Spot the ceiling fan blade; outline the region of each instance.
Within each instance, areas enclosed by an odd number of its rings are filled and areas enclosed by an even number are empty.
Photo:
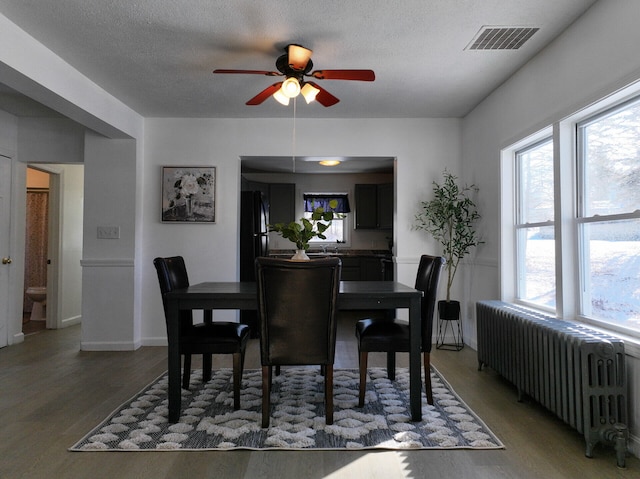
[[[375,81],[375,73],[371,70],[318,70],[311,73],[310,75],[317,79],[342,80]]]
[[[314,99],[324,106],[327,107],[334,105],[340,101],[339,99],[315,83],[313,82],[306,82],[319,90],[319,91]]]
[[[312,51],[306,48],[296,44],[291,44],[287,46],[288,59],[288,63],[289,67],[295,70],[300,71],[304,71],[308,64],[311,57]]]
[[[271,76],[281,76],[282,74],[278,72],[271,71],[253,70],[247,70],[225,69],[217,69],[212,72],[215,74],[253,74]]]
[[[278,82],[268,87],[262,91],[250,100],[246,102],[246,105],[254,106],[262,103],[280,88],[283,82]]]

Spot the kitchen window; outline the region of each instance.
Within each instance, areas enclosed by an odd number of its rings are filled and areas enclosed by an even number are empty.
[[[347,215],[350,211],[350,207],[347,193],[306,193],[303,195],[304,203],[304,217],[310,219],[313,209],[321,206],[326,210],[331,209],[328,203],[332,200],[336,200],[339,205],[333,210],[336,214],[333,219],[329,228],[324,232],[325,240],[315,237],[308,242],[311,244],[331,244],[346,243],[347,239],[346,235],[348,230],[347,226]]]

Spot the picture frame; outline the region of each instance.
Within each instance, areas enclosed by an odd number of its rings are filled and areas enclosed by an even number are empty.
[[[213,224],[216,220],[215,208],[216,188],[216,167],[200,166],[179,167],[175,166],[162,166],[162,185],[161,189],[162,195],[161,214],[162,222],[173,223],[204,223]]]

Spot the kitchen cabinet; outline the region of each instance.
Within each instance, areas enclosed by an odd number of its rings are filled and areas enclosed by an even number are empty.
[[[360,264],[361,262],[360,257],[341,256],[342,267],[341,276],[341,280],[348,281],[358,281],[361,279],[360,274]]]
[[[377,185],[377,229],[392,229],[393,227],[394,192],[393,184],[389,183],[390,184],[383,184]]]
[[[392,229],[393,225],[393,183],[387,184],[356,184],[355,187],[355,217],[356,229]]]
[[[355,184],[355,219],[356,229],[374,229],[377,225],[377,185],[373,184]]]
[[[360,272],[360,279],[364,281],[379,281],[383,279],[382,274],[382,266],[380,258],[372,257],[361,257]]]
[[[341,279],[347,281],[374,281],[393,280],[393,267],[391,259],[386,259],[375,256],[342,256],[342,270]]]

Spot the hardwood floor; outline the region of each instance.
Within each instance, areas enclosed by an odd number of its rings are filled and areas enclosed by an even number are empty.
[[[61,330],[47,330],[27,337],[24,343],[0,350],[0,478],[8,478],[256,478],[425,478],[636,478],[640,476],[640,460],[627,456],[627,469],[617,469],[613,447],[597,446],[593,460],[584,457],[584,437],[532,402],[517,403],[515,389],[490,370],[477,371],[476,353],[468,347],[459,352],[435,350],[432,355],[434,364],[466,402],[502,440],[507,449],[494,451],[455,451],[439,450],[396,452],[319,451],[287,452],[115,452],[73,453],[66,450],[119,405],[166,370],[166,347],[145,347],[133,352],[79,352],[80,326]],[[357,368],[357,357],[353,331],[354,319],[347,316],[341,319],[337,349],[337,367]],[[259,368],[258,342],[252,339],[246,358],[246,368]],[[385,366],[385,356],[371,354],[371,366]],[[231,367],[230,358],[214,360],[214,367]],[[406,366],[406,355],[398,355],[398,366]]]

